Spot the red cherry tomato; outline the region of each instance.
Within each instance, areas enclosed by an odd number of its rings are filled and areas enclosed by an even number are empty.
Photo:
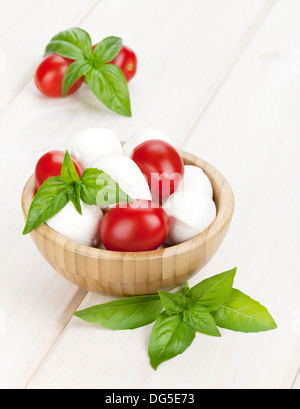
[[[134,77],[137,71],[137,59],[136,55],[132,50],[127,47],[123,46],[120,52],[116,58],[111,63],[116,65],[122,70],[127,81],[128,82]]]
[[[136,147],[133,152],[131,158],[138,166],[146,178],[150,188],[153,200],[157,201],[161,201],[166,199],[176,191],[177,191],[182,181],[184,174],[184,164],[182,159],[179,154],[173,146],[164,141],[158,140],[149,140]]]
[[[156,250],[165,240],[169,233],[170,225],[169,217],[163,209],[157,204],[150,201],[142,200],[136,200],[135,202],[127,204],[119,204],[108,212],[103,219],[101,225],[101,238],[107,250],[115,251],[130,252],[149,251]]]
[[[123,46],[120,52],[114,60],[109,63],[114,64],[120,68],[124,74],[125,77],[128,83],[134,77],[137,71],[137,57],[135,53],[129,48],[125,46]],[[93,51],[97,45],[97,44],[93,46]]]
[[[52,98],[57,98],[62,97],[62,85],[63,79],[67,69],[75,61],[60,56],[56,54],[52,54],[45,59],[40,65],[37,70],[35,76],[35,83],[38,89],[45,95]],[[71,95],[79,89],[85,79],[82,77],[71,87],[67,94],[67,96]]]
[[[37,190],[41,187],[44,182],[51,177],[59,176],[61,174],[61,170],[64,159],[65,153],[61,151],[50,151],[41,157],[38,162],[35,169],[35,186]],[[73,158],[72,159],[79,177],[81,177],[84,170],[81,165]]]

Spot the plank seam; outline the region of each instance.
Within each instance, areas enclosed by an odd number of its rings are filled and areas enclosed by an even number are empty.
[[[30,377],[27,381],[24,389],[28,389],[29,386],[32,380],[35,376],[39,369],[42,365],[64,331],[73,316],[73,313],[76,311],[83,301],[87,294],[85,290],[78,289],[66,307],[63,314],[61,318],[62,323],[61,327],[56,336],[54,340],[47,351],[34,370]]]
[[[291,387],[291,389],[299,389],[297,388],[296,387],[296,383],[298,379],[300,376],[300,366],[297,372]]]
[[[204,107],[200,109],[200,113],[185,136],[180,140],[180,147],[182,150],[189,140],[193,133],[197,127],[202,117],[213,101],[227,80],[230,76],[235,67],[249,46],[273,7],[277,2],[277,0],[268,0],[262,8],[248,29],[229,60],[225,66],[217,77],[217,81],[209,87],[208,86],[209,91],[206,97],[206,100],[200,104]]]

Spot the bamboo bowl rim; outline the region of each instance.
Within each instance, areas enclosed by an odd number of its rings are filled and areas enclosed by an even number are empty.
[[[183,160],[186,165],[192,165],[201,168],[211,181],[214,194],[214,199],[217,209],[217,216],[213,223],[203,232],[191,239],[180,244],[157,250],[140,252],[117,252],[86,246],[73,241],[69,239],[52,229],[46,223],[40,226],[34,231],[37,233],[47,237],[56,245],[72,253],[75,252],[79,254],[94,258],[124,262],[125,260],[132,261],[139,259],[159,259],[163,257],[170,257],[182,254],[188,251],[198,248],[211,240],[221,232],[224,226],[230,223],[234,211],[235,201],[231,187],[223,175],[215,168],[207,162],[194,155],[181,150],[177,149]],[[22,206],[24,217],[27,219],[30,206],[36,193],[33,174],[26,183],[22,193]]]

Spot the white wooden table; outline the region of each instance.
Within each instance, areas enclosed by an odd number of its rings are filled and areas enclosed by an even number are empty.
[[[0,16],[0,156],[1,183],[0,358],[0,388],[143,388],[300,388],[300,211],[300,47],[300,0],[11,0],[2,4]],[[47,264],[35,248],[30,237],[22,237],[23,221],[20,202],[21,191],[38,158],[47,150],[63,148],[66,140],[77,130],[93,126],[113,128],[123,141],[140,128],[158,128],[168,133],[178,147],[196,154],[216,166],[231,183],[236,199],[236,211],[228,236],[216,256],[192,281],[191,286],[205,277],[239,266],[235,286],[266,305],[278,324],[278,330],[269,333],[248,335],[222,331],[223,338],[217,339],[198,334],[191,348],[181,356],[161,366],[157,373],[151,369],[147,354],[147,343],[152,326],[133,331],[113,332],[83,322],[73,316],[73,311],[111,300],[107,297],[85,293],[62,278]],[[87,29],[95,42],[109,35],[121,36],[137,53],[139,61],[138,76],[129,84],[134,115],[130,120],[104,110],[86,87],[67,100],[52,100],[42,97],[34,87],[33,76],[48,41],[57,32],[75,26]]]

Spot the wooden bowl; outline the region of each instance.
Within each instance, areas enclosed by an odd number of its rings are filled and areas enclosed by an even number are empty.
[[[161,290],[168,291],[182,284],[202,268],[214,255],[222,243],[230,224],[234,209],[234,196],[230,186],[221,173],[205,161],[190,154],[179,150],[185,164],[197,166],[203,170],[212,183],[217,211],[217,217],[208,229],[194,238],[181,244],[156,251],[129,253],[115,252],[93,248],[78,244],[59,234],[48,226],[44,224],[30,234],[37,248],[50,265],[65,278],[82,289],[96,293],[120,296],[128,296],[154,294]],[[35,195],[34,178],[32,175],[24,188],[22,196],[22,205],[25,218],[27,217],[30,206]]]

